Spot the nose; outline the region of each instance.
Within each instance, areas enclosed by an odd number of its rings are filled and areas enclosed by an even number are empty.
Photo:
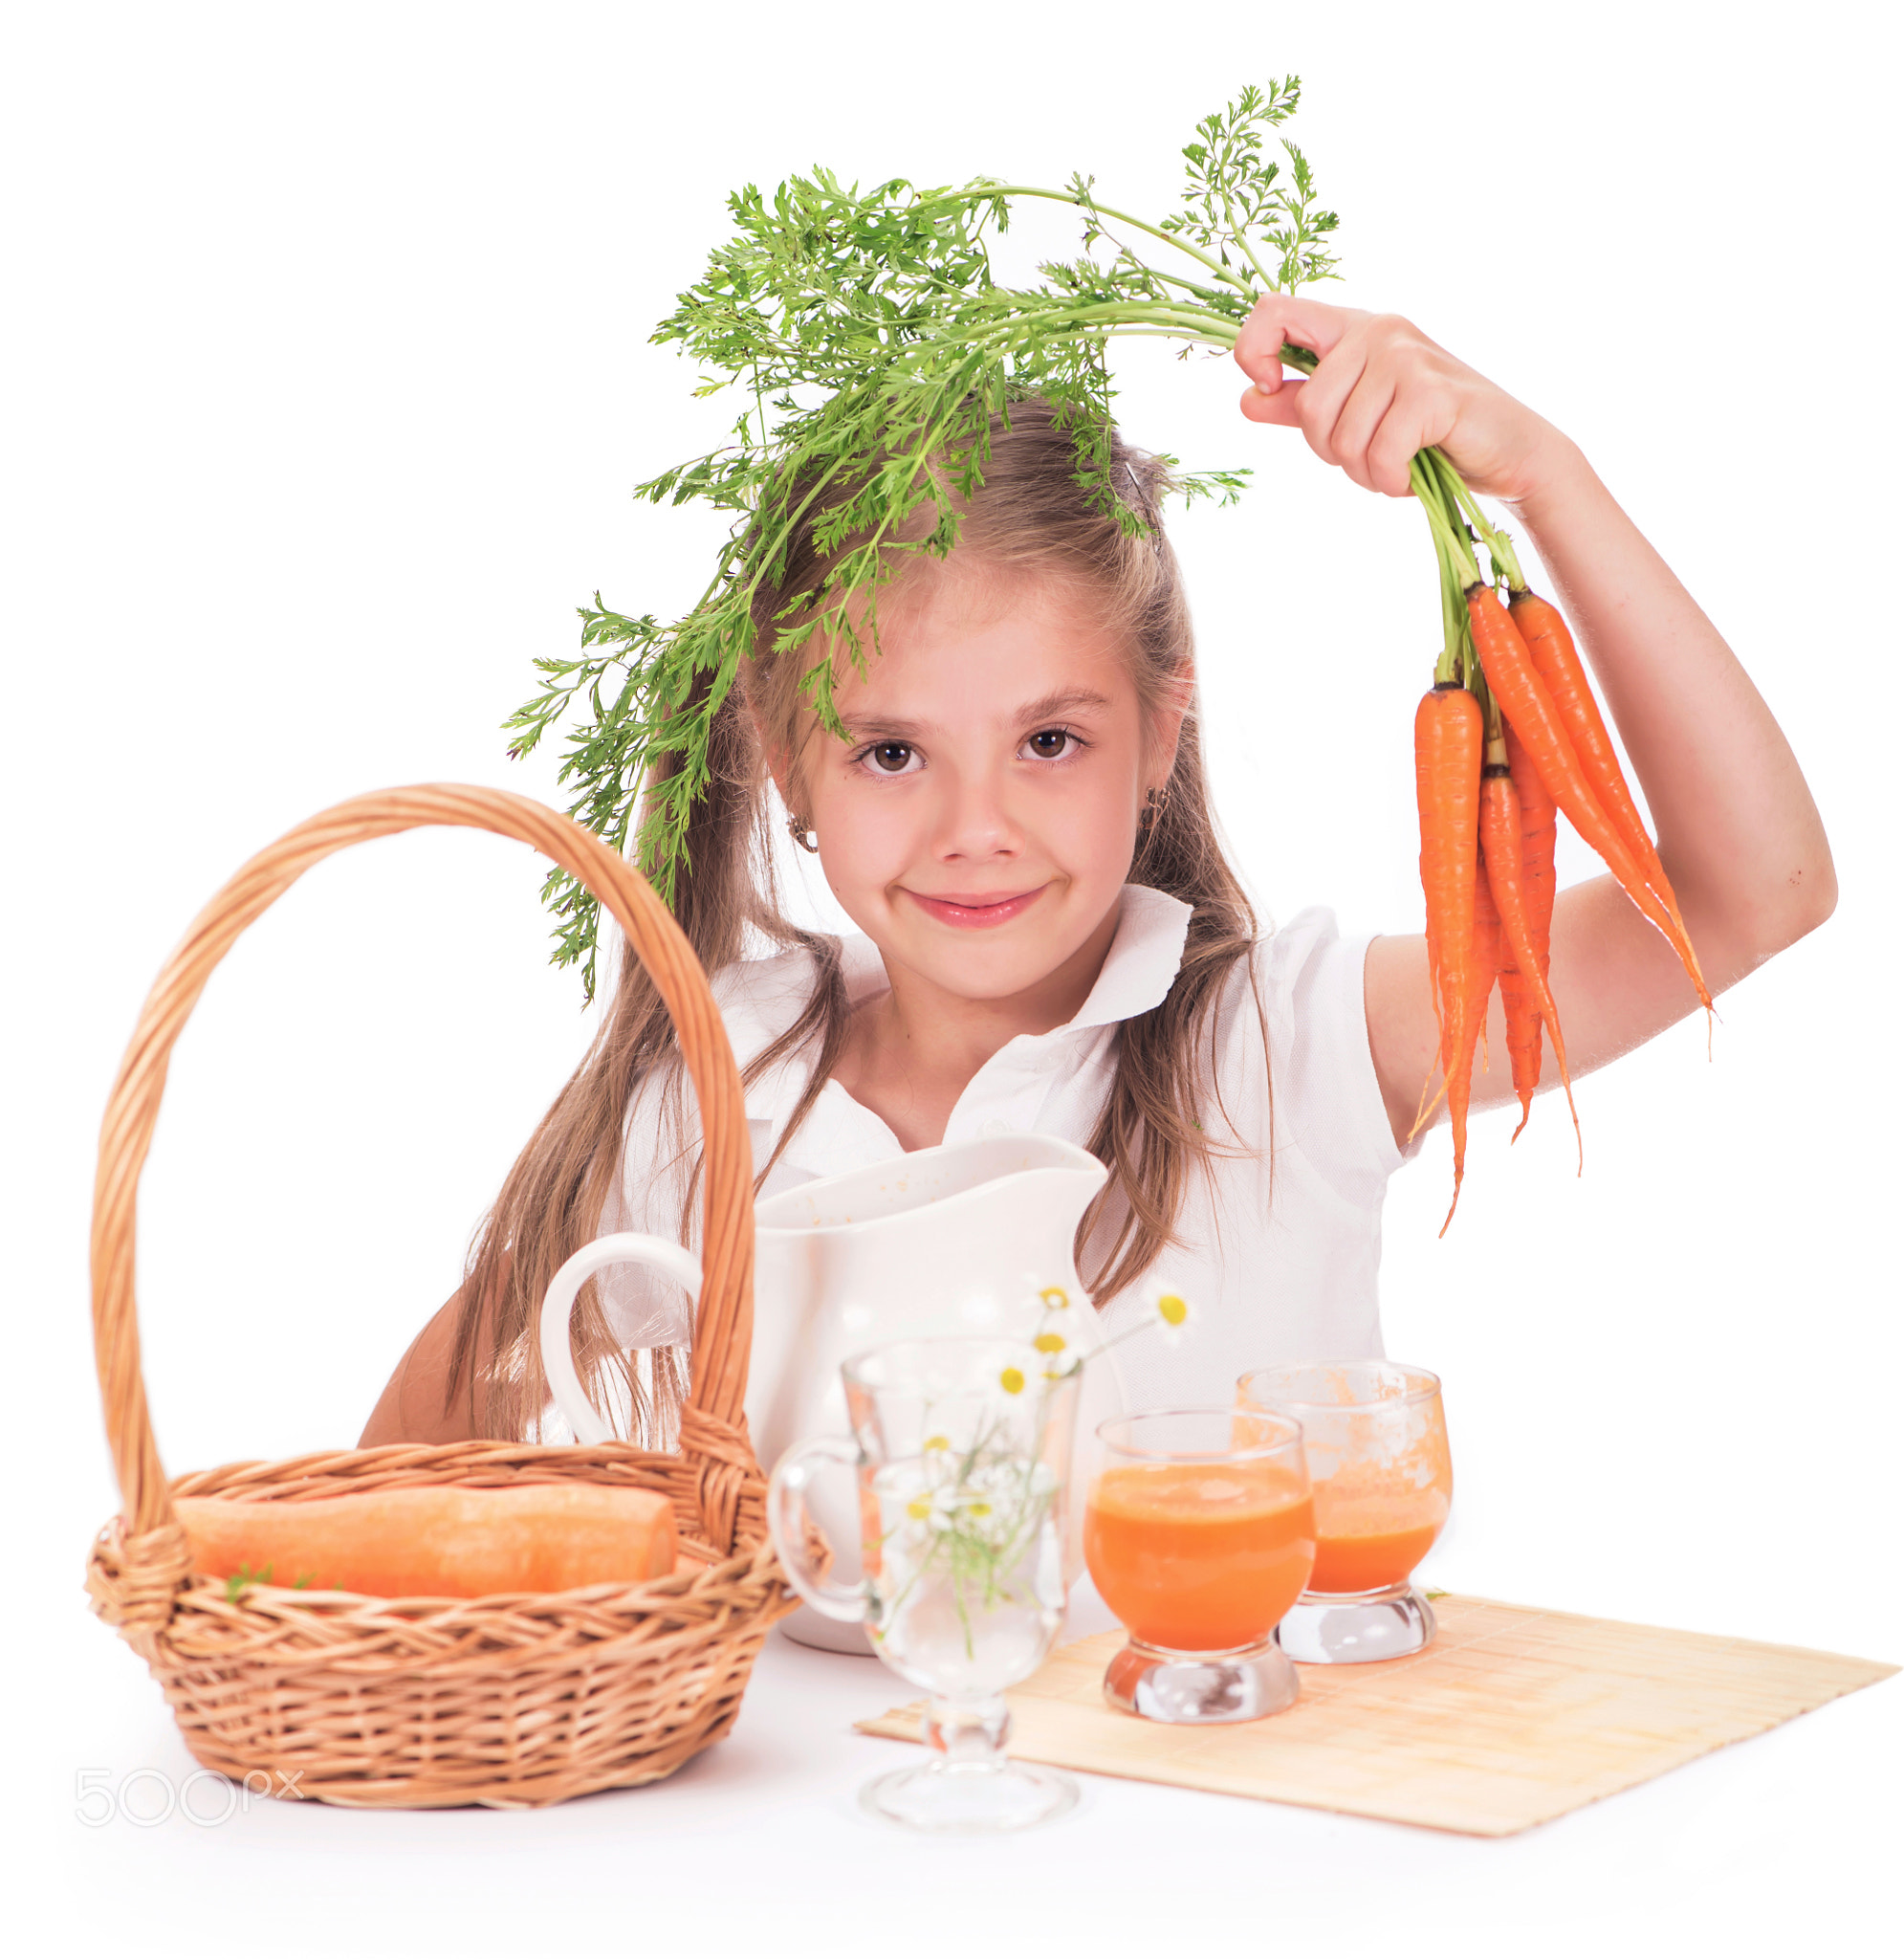
[[[1021,854],[1024,839],[1007,805],[1004,781],[989,771],[968,774],[946,771],[949,777],[932,850],[940,861],[987,861]]]

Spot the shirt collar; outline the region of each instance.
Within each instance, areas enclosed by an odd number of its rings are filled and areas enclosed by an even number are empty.
[[[1049,1041],[1116,1024],[1154,1008],[1166,998],[1180,969],[1193,907],[1154,888],[1127,883],[1121,893],[1118,926],[1097,980],[1080,1011],[1064,1025],[1036,1039]],[[743,1069],[792,1025],[811,996],[813,969],[809,955],[798,949],[768,959],[740,961],[719,973],[712,987],[739,1067]],[[747,1088],[745,1100],[749,1119],[784,1120],[804,1090],[811,1060],[806,1052],[788,1055]],[[849,935],[841,940],[843,976],[849,1000],[856,1003],[886,987],[886,970],[876,946],[863,935]]]
[[[1165,1000],[1181,967],[1193,906],[1155,888],[1127,884],[1123,888],[1117,931],[1093,988],[1077,1015],[1054,1035],[1113,1024],[1154,1008]]]

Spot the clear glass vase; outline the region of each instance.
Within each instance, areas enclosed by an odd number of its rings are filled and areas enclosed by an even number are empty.
[[[768,1526],[789,1581],[816,1610],[841,1621],[864,1621],[877,1654],[900,1676],[930,1696],[922,1729],[926,1760],[867,1784],[860,1799],[869,1812],[922,1831],[970,1834],[1018,1830],[1062,1814],[1077,1801],[1077,1784],[1061,1772],[1008,1759],[1009,1715],[1001,1694],[1042,1664],[1063,1616],[1065,1520],[1079,1371],[1059,1367],[1028,1343],[987,1338],[902,1342],[855,1356],[843,1366],[852,1438],[820,1438],[794,1446],[776,1465],[768,1487]],[[848,1586],[828,1578],[820,1560],[805,1496],[818,1476],[843,1468],[857,1476],[864,1577]]]

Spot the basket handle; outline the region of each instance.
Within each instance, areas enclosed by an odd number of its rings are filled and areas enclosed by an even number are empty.
[[[217,964],[244,931],[313,865],[352,845],[419,827],[441,825],[487,830],[532,846],[574,876],[613,913],[669,1011],[698,1102],[705,1146],[704,1275],[695,1325],[690,1405],[696,1433],[721,1439],[740,1422],[751,1342],[754,1245],[752,1149],[738,1070],[702,967],[681,930],[646,879],[599,837],[533,799],[479,785],[431,784],[377,792],[341,803],[292,829],[243,866],[194,920],[149,993],[109,1098],[101,1130],[91,1240],[95,1352],[108,1437],[129,1529],[135,1536],[175,1523],[175,1512],[151,1425],[141,1368],[135,1288],[137,1189],[154,1131],[172,1048]]]

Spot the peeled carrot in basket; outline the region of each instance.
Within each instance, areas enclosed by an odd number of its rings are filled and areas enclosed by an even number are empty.
[[[1558,607],[1524,586],[1510,593],[1508,610],[1568,736],[1582,770],[1600,805],[1628,847],[1650,886],[1669,913],[1676,935],[1674,944],[1704,997],[1704,982],[1671,884],[1636,805],[1565,619]]]
[[[1556,889],[1555,855],[1557,839],[1556,805],[1520,738],[1503,723],[1504,743],[1510,774],[1520,805],[1520,886],[1536,971],[1543,980],[1548,974],[1551,927]],[[1513,1080],[1522,1115],[1510,1140],[1517,1140],[1526,1124],[1542,1072],[1542,1021],[1539,1007],[1510,946],[1503,941],[1500,954],[1499,981]]]
[[[676,1566],[676,1536],[671,1503],[653,1491],[567,1481],[500,1486],[425,1485],[387,1487],[334,1498],[295,1501],[178,1497],[175,1504],[200,1574],[287,1587],[405,1597],[557,1592],[603,1583],[635,1584],[671,1574]]]

